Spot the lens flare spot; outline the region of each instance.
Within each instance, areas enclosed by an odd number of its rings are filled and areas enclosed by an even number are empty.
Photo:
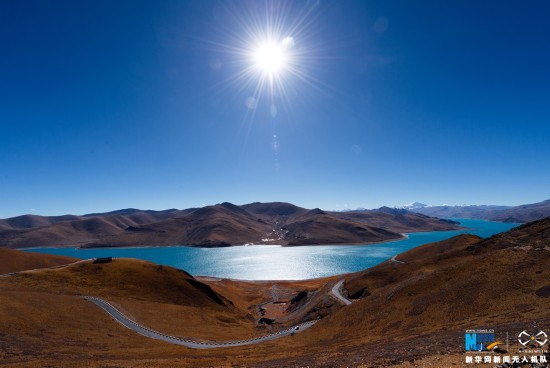
[[[252,97],[248,97],[245,101],[245,105],[248,109],[253,110],[257,107],[257,100],[256,98],[251,96]]]
[[[295,43],[293,37],[287,36],[289,37],[285,37],[282,41],[281,44],[284,49],[289,49],[294,47]]]
[[[270,113],[272,117],[276,117],[278,113],[278,109],[277,109],[276,105],[272,104],[270,108]]]

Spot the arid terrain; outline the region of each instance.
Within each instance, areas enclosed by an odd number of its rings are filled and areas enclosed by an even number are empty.
[[[87,261],[60,268],[18,273],[0,278],[0,359],[5,366],[22,367],[36,366],[169,367],[247,366],[270,367],[383,367],[423,367],[462,366],[464,330],[474,328],[490,328],[513,335],[537,322],[542,329],[549,329],[550,271],[550,217],[486,239],[464,235],[413,249],[375,267],[356,273],[314,280],[250,282],[192,276],[180,270],[134,259],[116,259],[109,263],[97,264]],[[312,328],[289,337],[250,346],[200,350],[174,345],[144,337],[120,325],[96,305],[83,299],[82,295],[97,296],[109,301],[131,318],[152,329],[173,335],[203,341],[226,341],[261,336],[309,320],[321,319]],[[24,267],[31,269],[64,263],[71,260],[14,251],[0,260],[0,267],[7,272],[21,271],[21,266],[11,267],[11,261],[16,253],[19,258],[30,257]],[[331,295],[331,289],[340,279],[344,281],[342,294],[354,302],[347,306]]]
[[[37,269],[59,266],[67,264],[75,261],[78,259],[62,256],[54,256],[42,254],[27,253],[6,248],[0,247],[0,274],[4,274],[26,270]]]
[[[460,228],[456,223],[406,211],[396,211],[386,208],[371,211],[327,212],[317,209],[310,210],[282,202],[256,203],[240,206],[229,203],[183,210],[145,211],[130,209],[99,214],[56,216],[52,217],[29,215],[0,220],[0,245],[12,248],[54,246],[58,247],[69,246],[93,247],[185,245],[215,247],[253,243],[262,244],[302,245],[313,244],[361,244],[402,238],[402,232],[452,230]]]

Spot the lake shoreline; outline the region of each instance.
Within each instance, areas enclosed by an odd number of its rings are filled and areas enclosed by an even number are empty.
[[[25,251],[68,256],[87,259],[101,257],[126,258],[136,258],[181,269],[191,274],[217,278],[256,281],[275,280],[304,280],[328,277],[364,270],[388,260],[392,257],[424,244],[436,242],[466,233],[487,237],[508,230],[516,225],[486,221],[463,220],[462,225],[469,229],[445,231],[405,233],[402,238],[369,244],[338,244],[287,246],[268,244],[244,245],[216,248],[181,246],[154,246],[91,248],[27,248]]]
[[[407,239],[409,234],[416,233],[412,232],[410,233],[403,233],[399,238],[395,238],[379,241],[352,243],[322,243],[300,244],[285,244],[261,243],[232,244],[228,245],[222,245],[218,246],[214,245],[198,245],[188,244],[166,245],[145,245],[141,246],[137,245],[127,246],[111,246],[107,245],[103,246],[73,247],[36,247],[39,248],[50,248],[61,249],[70,248],[82,250],[93,249],[121,249],[144,248],[158,248],[181,247],[213,249],[221,248],[242,247],[270,246],[287,248],[317,246],[366,246],[376,244],[381,244]],[[21,250],[36,249],[35,246],[31,248],[20,248]],[[436,232],[458,231],[456,230],[443,230]]]

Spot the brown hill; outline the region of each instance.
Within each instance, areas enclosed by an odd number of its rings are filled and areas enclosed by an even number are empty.
[[[137,227],[129,227],[122,233],[104,237],[98,242],[90,246],[164,245],[183,244],[205,246],[223,246],[249,243],[260,244],[273,243],[287,245],[326,244],[349,244],[375,242],[402,238],[400,234],[391,230],[395,224],[399,230],[410,231],[447,230],[460,228],[455,224],[413,213],[395,215],[376,211],[358,221],[346,218],[344,213],[326,213],[320,209],[308,210],[286,203],[254,203],[249,205],[239,206],[228,203],[201,208],[180,217]],[[370,220],[377,218],[376,225],[386,224],[385,228],[370,225]]]
[[[401,236],[397,233],[405,232],[459,229],[456,224],[412,213],[395,213],[380,211],[348,212],[325,212],[319,209],[309,210],[286,203],[256,203],[240,206],[227,203],[196,209],[156,211],[147,211],[128,209],[101,214],[92,214],[71,218],[33,217],[27,228],[22,228],[22,221],[3,220],[9,224],[20,223],[19,227],[0,231],[0,245],[9,247],[84,246],[192,245],[207,246],[224,246],[249,243],[260,244],[281,244],[285,245],[363,243],[396,239]]]
[[[550,216],[550,200],[547,200],[537,203],[517,206],[500,211],[492,215],[490,219],[494,219],[493,221],[511,222],[522,223],[539,220]]]
[[[324,319],[312,329],[311,333],[316,333],[320,342],[329,341],[336,346],[347,346],[342,350],[342,355],[356,355],[363,351],[371,351],[363,356],[394,357],[405,359],[426,354],[434,350],[460,352],[464,329],[485,327],[517,334],[535,321],[550,323],[550,312],[546,306],[550,288],[550,269],[546,266],[550,261],[550,247],[546,243],[550,237],[550,217],[486,239],[468,235],[462,235],[440,242],[418,247],[396,257],[401,263],[389,261],[365,271],[347,276],[345,284],[348,294],[353,296],[366,295],[364,298]]]
[[[542,220],[536,221],[516,227],[509,231],[497,234],[469,248],[476,253],[485,252],[489,250],[502,250],[508,248],[541,251],[550,250],[550,229],[549,225],[550,221],[550,216]]]
[[[71,215],[55,216],[24,215],[0,220],[0,230],[16,230],[43,227],[64,222],[83,220],[91,218],[112,218],[125,219],[135,224],[142,224],[154,222],[168,218],[180,216],[193,211],[194,208],[183,210],[172,209],[160,211],[132,209],[119,210],[103,213],[93,213],[80,216]]]
[[[107,263],[95,264],[90,261],[76,264],[60,269],[34,271],[2,279],[3,290],[32,290],[36,292],[73,296],[78,300],[82,294],[102,297],[115,302],[130,315],[146,324],[176,333],[182,336],[195,336],[199,338],[229,338],[229,332],[235,336],[248,337],[257,334],[253,319],[247,313],[234,306],[232,301],[212,289],[209,285],[196,279],[184,271],[135,259],[117,259]],[[180,318],[185,314],[185,319]]]
[[[150,262],[134,259],[124,259],[118,258],[106,263],[83,262],[62,269],[44,270],[27,274],[24,273],[12,279],[22,285],[31,285],[35,287],[53,288],[59,292],[74,293],[80,295],[93,294],[97,296],[120,297],[138,297],[145,300],[199,307],[220,306],[229,307],[232,303],[213,291],[209,286],[197,280],[186,272],[167,266],[156,265]]]
[[[184,215],[187,211],[145,211],[137,210],[133,211],[123,210],[126,214],[105,214],[77,216],[46,217],[34,216],[32,224],[37,225],[27,228],[19,227],[8,230],[0,231],[0,244],[12,247],[70,246],[77,246],[99,241],[102,237],[118,234],[130,227],[151,223],[174,216]],[[7,219],[6,222],[13,223],[12,219]]]
[[[77,261],[76,258],[61,256],[24,252],[0,247],[0,274],[4,274],[21,271],[58,266],[68,264]]]
[[[218,205],[203,207],[183,216],[145,225],[129,227],[115,235],[103,237],[100,242],[93,243],[92,246],[164,245],[179,245],[218,246],[228,246],[234,244],[242,244],[250,242],[260,242],[267,232],[271,231],[271,226],[253,216],[244,209],[229,203],[223,203]]]
[[[442,231],[460,229],[455,222],[435,218],[401,209],[392,209],[385,207],[376,210],[370,210],[343,212],[333,212],[331,214],[345,220],[351,220],[372,226],[390,230],[398,233],[421,231]]]
[[[80,245],[95,241],[104,236],[116,234],[122,231],[131,224],[136,224],[123,217],[113,216],[111,217],[95,217],[84,219],[80,219],[73,221],[66,221],[47,226],[22,230],[8,230],[0,232],[0,242],[10,247],[29,247],[52,246],[71,246]]]
[[[16,217],[5,219],[0,220],[0,230],[28,229],[38,227],[48,226],[54,224],[65,221],[79,220],[81,217],[72,215],[56,216],[23,215]]]
[[[132,215],[139,215],[146,214],[151,216],[157,219],[165,217],[172,217],[174,213],[182,212],[179,210],[174,208],[165,210],[158,211],[150,210],[144,210],[133,208],[124,209],[107,212],[101,213],[91,213],[83,215],[82,217],[103,217],[115,215],[123,215],[127,216]]]
[[[285,234],[284,239],[288,245],[323,244],[347,244],[374,242],[403,238],[401,234],[394,232],[371,226],[365,225],[365,222],[358,222],[339,218],[333,215],[327,214],[320,210],[316,209],[308,212],[300,216],[294,221],[281,227]]]
[[[276,202],[266,203],[254,202],[254,203],[242,205],[241,207],[249,212],[253,214],[266,216],[273,217],[285,218],[287,219],[293,216],[297,216],[305,214],[308,210],[304,208],[296,206],[292,204],[283,202]]]

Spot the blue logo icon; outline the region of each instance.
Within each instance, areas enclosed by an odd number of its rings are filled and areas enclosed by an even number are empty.
[[[494,330],[467,330],[465,333],[465,351],[486,351],[491,350],[495,345],[496,347]]]

